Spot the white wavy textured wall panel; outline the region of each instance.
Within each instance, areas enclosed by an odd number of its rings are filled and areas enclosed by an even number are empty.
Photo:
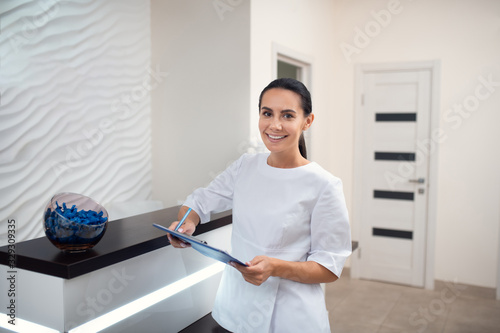
[[[0,42],[0,192],[0,245],[7,244],[7,220],[16,219],[16,242],[42,236],[42,209],[53,194],[64,191],[82,193],[104,203],[151,199],[151,142],[150,91],[163,82],[165,76],[160,69],[151,66],[150,9],[149,1],[140,0],[72,1],[45,0],[41,1],[1,1],[0,6],[1,37]]]

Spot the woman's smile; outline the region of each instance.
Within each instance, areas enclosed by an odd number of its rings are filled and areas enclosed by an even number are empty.
[[[274,135],[266,133],[267,136],[271,142],[279,142],[283,139],[287,137],[286,135]]]

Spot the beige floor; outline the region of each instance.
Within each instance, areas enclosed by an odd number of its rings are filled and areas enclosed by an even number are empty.
[[[333,333],[424,333],[500,333],[500,301],[496,301],[493,296],[481,297],[467,287],[449,283],[442,283],[433,291],[379,282],[353,279],[346,274],[339,280],[326,286],[326,296],[331,326]]]

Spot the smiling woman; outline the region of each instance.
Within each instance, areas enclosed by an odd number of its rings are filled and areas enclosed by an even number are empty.
[[[196,189],[187,199],[177,216],[181,219],[189,208],[193,209],[178,232],[193,234],[198,224],[208,222],[212,212],[233,209],[231,243],[233,256],[245,262],[246,266],[232,262],[225,268],[212,312],[214,319],[223,327],[231,332],[255,331],[260,332],[330,332],[328,316],[325,305],[324,291],[319,284],[336,281],[341,273],[346,259],[351,253],[350,229],[341,180],[332,175],[317,164],[306,159],[305,149],[298,148],[302,133],[310,127],[314,119],[309,91],[301,82],[293,79],[276,79],[264,89],[259,98],[259,130],[269,153],[243,155],[210,183],[209,187]],[[173,247],[184,247],[172,238]],[[174,229],[179,222],[171,223],[170,229]]]

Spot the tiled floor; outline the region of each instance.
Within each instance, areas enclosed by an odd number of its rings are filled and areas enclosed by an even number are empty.
[[[352,279],[347,274],[337,281],[326,285],[326,292],[327,306],[329,313],[332,333],[433,333],[500,333],[500,302],[493,299],[474,296],[466,286],[449,283],[437,285],[434,291],[372,281]]]

